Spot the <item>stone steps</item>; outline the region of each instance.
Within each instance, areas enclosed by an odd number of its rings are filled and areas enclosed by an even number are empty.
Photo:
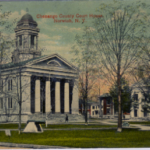
[[[63,123],[65,122],[66,114],[50,114],[52,113],[45,115],[47,114],[43,114],[39,113],[37,114],[33,114],[28,117],[28,120],[47,120],[48,125],[50,123]],[[84,122],[84,116],[80,114],[67,114],[68,116],[68,122]]]

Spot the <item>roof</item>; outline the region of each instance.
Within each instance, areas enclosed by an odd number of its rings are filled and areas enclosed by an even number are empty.
[[[37,22],[33,20],[33,18],[30,14],[26,13],[20,20],[19,22],[18,20],[17,26],[23,25],[21,24],[24,22],[28,23],[27,22],[29,23],[30,21],[30,24],[34,24],[36,28],[37,24]]]
[[[100,96],[100,98],[109,97],[110,97],[112,96],[108,93],[104,93],[104,94]]]
[[[24,61],[17,63],[13,63],[13,62],[6,64],[0,65],[0,68],[3,69],[16,67],[25,65],[26,64],[29,62],[33,62],[32,61],[46,56],[44,55],[39,57],[38,57]]]
[[[24,20],[34,21],[32,16],[30,14],[26,13],[21,19],[20,21],[26,21]]]

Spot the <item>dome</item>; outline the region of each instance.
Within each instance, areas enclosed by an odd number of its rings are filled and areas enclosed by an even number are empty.
[[[31,15],[27,13],[28,14],[26,14],[22,17],[20,21],[25,21],[26,20],[30,21],[34,21]]]

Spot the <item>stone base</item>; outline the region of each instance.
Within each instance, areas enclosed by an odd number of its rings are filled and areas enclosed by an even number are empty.
[[[57,114],[59,113],[54,114],[48,113],[50,114],[42,114],[38,113],[40,114],[33,114],[29,116],[29,120],[47,120],[47,124],[56,123],[65,123],[66,114],[59,114],[61,113]],[[68,116],[68,122],[84,122],[85,120],[83,115],[73,114],[67,114]]]
[[[0,117],[0,122],[5,122],[3,123],[8,122],[19,122],[19,115],[17,114],[10,114],[12,115],[6,114],[1,114]],[[21,121],[22,123],[27,121],[28,119],[28,115],[26,114],[22,114],[21,119]]]
[[[21,118],[21,122],[24,123],[25,123],[29,120],[47,120],[47,124],[54,123],[65,123],[66,113],[62,114],[58,113],[55,114],[49,113],[44,114],[40,113],[36,113],[32,114],[22,114]],[[0,116],[0,122],[19,122],[19,116],[16,114],[8,116],[9,115],[4,114]],[[68,118],[68,122],[76,122],[74,123],[80,122],[84,122],[85,120],[83,115],[79,114],[69,114],[67,113]]]

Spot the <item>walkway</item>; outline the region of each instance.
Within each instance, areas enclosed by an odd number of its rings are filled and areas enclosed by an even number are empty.
[[[139,130],[144,131],[150,131],[150,126],[146,125],[138,124],[138,121],[137,124],[130,124],[130,126],[128,127],[122,127],[125,128],[139,128]],[[98,120],[96,121],[102,124],[109,125],[117,125],[116,121],[115,123],[116,120],[112,119],[114,120],[110,119],[105,119],[107,120]],[[127,122],[128,122],[128,121],[127,120]]]
[[[41,145],[25,144],[21,144],[13,143],[0,142],[0,146],[5,148],[6,150],[8,146],[10,149],[10,146],[13,150],[13,148],[16,149],[16,147],[18,148],[22,148],[20,149],[24,148],[27,149],[25,148],[34,149],[70,149],[70,147],[55,146],[51,146]]]

